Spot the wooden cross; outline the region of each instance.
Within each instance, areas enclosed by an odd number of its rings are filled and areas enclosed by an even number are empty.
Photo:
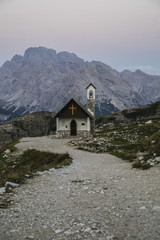
[[[68,108],[72,110],[72,115],[74,115],[74,110],[77,108],[73,106],[73,105],[72,103],[72,107]]]

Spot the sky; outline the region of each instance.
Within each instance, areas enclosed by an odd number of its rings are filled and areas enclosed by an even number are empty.
[[[149,74],[156,75],[160,75],[160,0],[0,0],[0,67],[6,61],[11,59],[15,54],[24,55],[25,50],[30,47],[36,47],[41,46],[54,49],[58,52],[63,51],[67,51],[75,54],[86,61],[100,61],[119,71],[126,69],[133,71],[139,69]]]

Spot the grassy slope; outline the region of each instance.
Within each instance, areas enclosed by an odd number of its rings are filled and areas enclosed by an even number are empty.
[[[0,155],[0,187],[5,185],[6,182],[9,181],[17,183],[23,183],[25,180],[26,176],[32,176],[34,172],[40,171],[47,170],[50,168],[58,168],[71,164],[72,160],[69,155],[68,153],[63,154],[59,154],[47,152],[42,152],[34,149],[28,150],[24,152],[21,154],[16,153],[16,149],[14,145],[18,142],[12,142],[12,143],[5,145],[2,150],[1,148]],[[5,153],[5,149],[10,149],[11,153]]]
[[[107,152],[119,157],[125,160],[128,160],[132,162],[137,158],[138,152],[142,152],[143,157],[143,161],[133,165],[135,167],[139,167],[143,169],[146,169],[150,167],[147,163],[147,160],[156,156],[160,156],[160,118],[153,118],[149,124],[147,120],[139,120],[133,123],[112,125],[105,125],[96,130],[94,137],[94,139],[88,139],[81,141],[75,142],[79,149],[82,149],[95,152]]]

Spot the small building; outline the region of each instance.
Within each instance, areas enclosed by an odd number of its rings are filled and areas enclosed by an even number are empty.
[[[55,116],[56,120],[56,131],[57,137],[81,136],[85,136],[83,137],[90,136],[94,132],[95,102],[95,88],[93,84],[90,84],[87,88],[87,98],[88,108],[86,109],[76,100],[72,98]]]

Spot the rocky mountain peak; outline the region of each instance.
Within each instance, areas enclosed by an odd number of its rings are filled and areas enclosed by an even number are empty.
[[[20,63],[22,61],[23,57],[20,55],[16,55],[12,58],[11,62]]]
[[[69,61],[84,62],[84,60],[78,57],[76,54],[67,52],[65,51],[61,52],[60,51],[57,55],[57,59],[58,57],[59,61],[63,61],[61,60],[65,61],[69,62]]]
[[[51,49],[49,49],[42,47],[35,47],[31,48],[28,48],[25,52],[23,59],[24,62],[29,63],[34,63],[36,64],[50,62],[56,60],[56,51]]]
[[[148,104],[157,101],[160,97],[160,77],[156,76],[152,76],[144,73],[139,70],[132,72],[126,70],[120,73],[109,66],[103,63],[95,61],[87,62],[77,56],[73,53],[63,52],[57,53],[55,50],[42,47],[33,47],[26,50],[23,56],[15,55],[11,61],[7,61],[0,69],[0,114],[2,113],[0,119],[6,119],[12,116],[4,116],[4,113],[14,113],[15,116],[37,111],[51,111],[56,112],[71,98],[78,99],[82,104],[86,105],[86,87],[92,82],[96,87],[96,115],[102,115],[116,111]]]
[[[136,74],[138,76],[147,76],[149,74],[147,74],[142,71],[138,69],[133,73]]]

